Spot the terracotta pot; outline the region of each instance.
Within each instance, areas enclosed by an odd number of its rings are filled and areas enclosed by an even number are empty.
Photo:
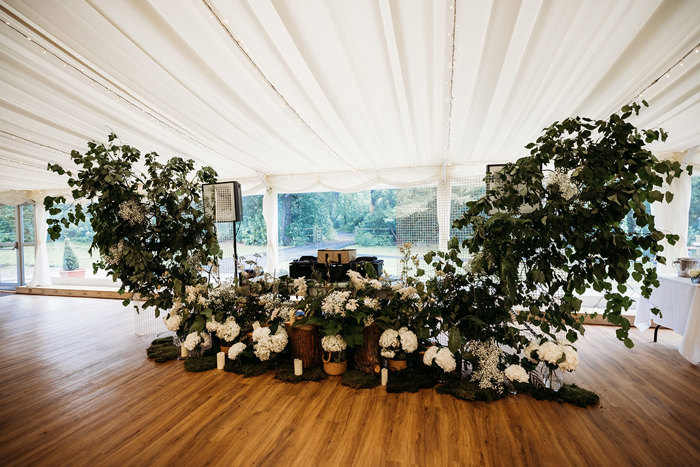
[[[332,376],[341,375],[346,372],[347,368],[347,360],[340,363],[336,363],[330,362],[323,360],[323,368],[325,373]]]
[[[67,271],[63,270],[59,270],[59,273],[61,277],[77,278],[84,278],[86,273],[86,269],[78,269],[74,270]]]
[[[406,369],[407,365],[406,360],[399,360],[387,359],[387,363],[389,371],[400,371]]]

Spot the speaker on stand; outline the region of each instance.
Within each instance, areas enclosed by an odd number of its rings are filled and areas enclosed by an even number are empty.
[[[204,210],[206,215],[211,215],[214,221],[215,227],[219,224],[231,224],[233,235],[233,255],[235,274],[240,282],[240,274],[238,262],[237,247],[237,228],[236,223],[241,222],[243,213],[241,189],[240,183],[236,181],[230,181],[203,185]]]

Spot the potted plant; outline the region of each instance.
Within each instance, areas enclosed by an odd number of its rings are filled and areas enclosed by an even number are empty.
[[[406,355],[413,352],[418,349],[418,342],[416,334],[405,327],[401,327],[399,330],[391,329],[385,330],[380,337],[379,342],[381,349],[381,355],[387,359],[387,366],[390,371],[399,371],[406,368]]]
[[[216,317],[212,315],[212,318],[206,325],[207,330],[214,333],[220,340],[220,350],[223,352],[227,352],[233,344],[235,340],[239,335],[241,329],[233,316],[227,316],[223,322],[216,321]]]
[[[340,334],[330,335],[322,337],[321,344],[324,351],[323,360],[323,368],[325,373],[332,376],[344,374],[347,369],[347,361],[345,351],[347,347],[347,344]]]
[[[81,278],[85,278],[85,269],[79,268],[79,263],[70,241],[67,237],[64,242],[63,269],[59,271],[60,277]]]

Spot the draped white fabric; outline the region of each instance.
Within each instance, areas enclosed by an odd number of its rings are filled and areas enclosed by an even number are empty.
[[[667,262],[666,266],[659,264],[657,268],[661,274],[676,274],[676,268],[672,263],[676,258],[688,256],[687,244],[688,218],[691,196],[691,177],[685,175],[672,182],[668,189],[673,195],[672,203],[663,203],[657,202],[651,204],[651,210],[655,220],[655,227],[665,233],[673,233],[679,235],[679,240],[672,246],[665,239],[661,243],[664,247],[663,253]]]
[[[267,189],[263,196],[263,215],[266,224],[267,242],[267,254],[266,271],[272,273],[276,272],[278,257],[278,194],[271,189]]]
[[[144,151],[156,150],[164,157],[183,155],[213,166],[223,179],[242,180],[245,194],[263,193],[263,175],[276,191],[353,190],[441,179],[441,170],[482,172],[484,164],[511,161],[525,153],[522,148],[552,121],[578,114],[602,118],[626,103],[700,41],[700,10],[696,0],[541,1],[425,0],[246,0],[161,0],[121,2],[110,0],[73,0],[57,1],[9,0],[0,5],[0,121],[0,191],[65,188],[65,178],[46,172],[47,161],[69,165],[68,150],[85,148],[86,139],[105,140],[109,130]],[[646,126],[662,126],[671,134],[668,141],[655,147],[656,152],[685,150],[700,143],[700,54],[692,53],[681,66],[644,93],[651,106],[637,121]]]
[[[31,198],[35,205],[34,213],[35,237],[35,264],[32,279],[28,286],[32,287],[46,285],[51,285],[51,279],[46,239],[48,227],[47,220],[47,212],[44,208],[43,203],[46,193],[40,191],[30,192]]]
[[[452,188],[448,180],[441,180],[437,186],[437,208],[438,230],[438,239],[439,249],[443,251],[447,250],[447,247],[450,236],[451,226],[451,196]]]

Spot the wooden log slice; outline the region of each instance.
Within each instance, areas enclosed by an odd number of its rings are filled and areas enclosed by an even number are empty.
[[[293,358],[302,360],[303,368],[312,368],[321,365],[322,351],[320,335],[317,327],[312,325],[307,324],[295,326],[292,326],[288,323],[284,323],[289,337],[289,341],[291,346]]]
[[[366,373],[373,373],[380,365],[379,340],[381,332],[376,324],[373,324],[363,329],[363,345],[355,348],[354,357],[354,365],[356,369]]]

